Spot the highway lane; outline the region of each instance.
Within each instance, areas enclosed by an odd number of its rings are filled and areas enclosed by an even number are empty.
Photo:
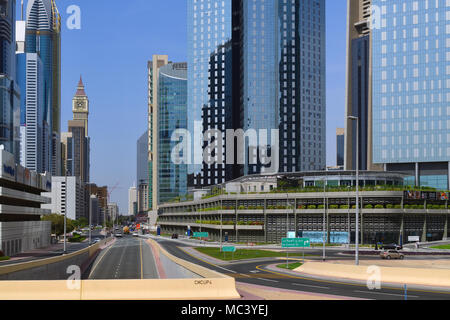
[[[93,280],[106,279],[158,279],[159,277],[156,265],[151,248],[144,239],[136,238],[129,236],[125,236],[122,238],[118,238],[114,244],[101,252],[92,265],[90,271],[88,278]]]
[[[189,246],[167,240],[163,240],[157,239],[158,243],[164,247],[168,252],[180,258],[205,267],[228,275],[233,277],[239,282],[297,291],[325,294],[356,298],[383,300],[404,300],[405,298],[403,289],[387,287],[383,285],[381,290],[369,290],[366,285],[353,283],[313,279],[287,274],[282,271],[278,272],[267,270],[266,266],[273,264],[283,264],[282,260],[270,258],[256,261],[243,261],[222,266],[217,266],[201,260],[180,249]],[[450,299],[450,292],[436,292],[428,290],[408,290],[408,300],[446,300]],[[336,253],[330,253],[329,259],[337,258],[341,259],[344,258]],[[321,256],[317,257],[306,257],[309,259],[317,259],[321,260]],[[308,252],[309,253],[317,254],[316,249]],[[368,259],[377,259],[374,257]]]
[[[57,249],[49,250],[45,251],[45,249],[37,249],[33,251],[25,252],[12,257],[12,258],[25,257],[21,259],[15,260],[0,261],[0,266],[10,265],[44,259],[58,256],[63,255],[63,244],[59,244],[61,248]],[[90,243],[86,242],[77,243],[73,243],[67,242],[66,250],[68,254],[79,251],[88,247]],[[93,230],[91,236],[92,241],[97,238],[104,239],[105,237],[97,230]],[[88,233],[87,235],[82,235],[88,238]]]

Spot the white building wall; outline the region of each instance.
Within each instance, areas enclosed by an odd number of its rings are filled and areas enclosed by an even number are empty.
[[[47,221],[27,221],[23,222],[0,222],[0,248],[4,253],[5,255],[10,256],[21,252],[50,246],[51,222]]]

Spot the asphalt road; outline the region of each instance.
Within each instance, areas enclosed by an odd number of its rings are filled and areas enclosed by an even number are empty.
[[[110,280],[115,279],[158,279],[159,277],[152,250],[145,240],[140,238],[136,238],[129,236],[125,236],[122,238],[117,238],[116,242],[111,246],[102,251],[92,265],[90,271],[88,278],[93,280],[106,279]]]
[[[15,264],[28,262],[36,260],[44,259],[53,257],[63,255],[63,248],[61,244],[61,249],[53,250],[44,252],[40,251],[37,253],[22,253],[15,256],[14,257],[26,256],[26,258],[21,259],[17,260],[13,260],[1,261],[0,266],[10,265]],[[89,246],[88,242],[77,243],[73,243],[67,242],[66,250],[67,254],[82,250]],[[100,234],[100,230],[93,230],[91,234],[91,239],[92,241],[97,238],[104,239],[104,236]],[[88,234],[82,234],[88,238]]]
[[[369,290],[366,285],[360,284],[323,280],[319,280],[290,275],[280,271],[274,272],[266,269],[266,266],[273,264],[283,264],[282,260],[270,258],[256,261],[245,261],[230,263],[224,266],[217,266],[201,260],[188,254],[179,248],[188,246],[173,241],[158,239],[158,243],[164,247],[168,252],[180,258],[205,267],[228,275],[233,277],[239,282],[297,291],[325,294],[356,298],[382,300],[405,300],[404,290],[399,288],[393,288],[382,285],[381,290]],[[407,300],[446,300],[450,299],[450,292],[438,292],[430,290],[420,290],[408,290]],[[338,255],[338,252],[328,252],[327,259],[354,259],[354,257]],[[322,250],[309,250],[307,254],[316,254],[315,258],[308,255],[307,259],[322,259]],[[380,259],[377,257],[366,257],[369,259]]]

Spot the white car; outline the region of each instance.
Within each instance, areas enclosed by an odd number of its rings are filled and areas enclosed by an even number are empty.
[[[139,236],[137,232],[135,232],[131,235],[133,235],[133,237],[138,237]]]
[[[115,237],[122,237],[122,234],[121,233],[117,233],[116,232]]]

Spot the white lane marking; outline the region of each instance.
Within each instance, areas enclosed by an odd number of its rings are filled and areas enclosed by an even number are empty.
[[[255,278],[257,279],[271,282],[275,282],[278,283],[279,281],[267,279],[261,278]]]
[[[250,273],[259,273],[261,271],[255,270],[254,271],[250,271]]]
[[[299,286],[309,287],[314,288],[327,289],[331,289],[328,287],[319,286],[313,285],[302,284],[296,283],[292,283],[292,285]]]
[[[240,275],[251,278],[251,276],[240,273]]]
[[[404,297],[404,295],[400,294],[395,294],[379,292],[371,291],[363,291],[355,290],[354,292],[362,293],[377,294],[382,295],[386,295],[395,296]],[[418,296],[409,295],[408,293],[407,297],[418,298]]]

